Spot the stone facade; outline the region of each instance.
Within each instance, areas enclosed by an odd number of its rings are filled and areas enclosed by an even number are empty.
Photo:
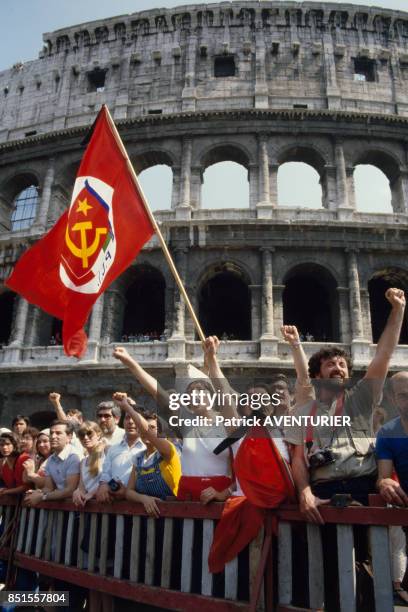
[[[83,150],[83,140],[102,103],[109,105],[137,172],[158,164],[167,164],[173,172],[172,208],[156,214],[197,312],[204,283],[221,272],[240,278],[250,293],[250,339],[222,343],[223,366],[229,375],[268,377],[272,371],[291,371],[290,355],[278,332],[284,318],[283,292],[297,270],[307,269],[326,283],[334,304],[333,340],[351,349],[357,370],[364,368],[374,351],[370,313],[369,281],[381,275],[407,286],[408,190],[408,13],[350,4],[266,2],[227,2],[148,11],[68,28],[44,35],[45,46],[38,59],[0,73],[0,282],[6,278],[22,251],[43,234],[66,208]],[[127,292],[138,269],[156,270],[164,283],[166,341],[129,344],[129,348],[151,371],[172,381],[178,367],[186,361],[201,363],[201,348],[155,237],[134,263],[95,304],[88,327],[90,342],[85,360],[77,363],[64,356],[61,347],[48,345],[52,320],[19,297],[14,302],[10,339],[0,351],[0,408],[5,418],[17,410],[28,412],[46,410],[46,393],[58,388],[71,403],[90,413],[95,402],[117,388],[132,387],[131,379],[112,361],[112,346],[121,340]],[[236,161],[247,169],[250,195],[248,209],[205,210],[201,206],[201,179],[206,168],[219,161]],[[277,170],[287,161],[304,161],[319,173],[323,194],[321,210],[277,206]],[[390,180],[393,214],[357,213],[352,171],[361,162],[378,166]],[[27,230],[11,231],[11,215],[16,195],[32,183],[38,186],[39,199],[35,220]],[[408,366],[408,348],[400,344],[393,361],[394,369]],[[306,343],[306,351],[311,354],[320,344]]]

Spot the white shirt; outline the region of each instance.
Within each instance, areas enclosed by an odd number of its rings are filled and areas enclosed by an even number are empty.
[[[183,444],[181,456],[182,474],[185,476],[201,476],[205,477],[214,476],[231,476],[230,461],[230,454],[228,448],[218,455],[214,455],[213,450],[219,445],[223,438],[221,437],[187,437],[183,437]]]
[[[102,483],[107,483],[112,479],[119,481],[125,486],[127,486],[130,476],[135,457],[146,450],[145,444],[139,439],[129,448],[126,435],[120,443],[112,446],[108,449],[103,464],[102,471],[99,482]]]
[[[106,435],[102,436],[102,439],[105,443],[105,449],[118,444],[122,441],[125,435],[125,431],[124,429],[117,426],[116,425],[114,432],[109,436]]]
[[[89,456],[87,456],[82,459],[80,466],[80,471],[84,488],[87,493],[94,490],[98,487],[101,475],[100,471],[96,476],[91,476],[89,472]]]

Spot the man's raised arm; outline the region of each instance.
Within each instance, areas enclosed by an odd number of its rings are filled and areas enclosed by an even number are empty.
[[[389,288],[385,294],[386,299],[390,302],[392,308],[385,327],[377,344],[376,353],[367,370],[365,378],[375,379],[382,383],[387,375],[391,358],[394,351],[398,343],[404,316],[405,304],[405,297],[403,289]]]
[[[168,410],[169,402],[169,394],[161,386],[155,378],[146,372],[135,359],[133,359],[125,348],[121,347],[116,347],[113,352],[113,356],[124,364],[135,377],[141,385],[153,398],[162,408]]]

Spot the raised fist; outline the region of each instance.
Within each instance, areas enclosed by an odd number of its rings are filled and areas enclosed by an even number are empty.
[[[113,352],[113,357],[117,359],[123,363],[127,363],[132,360],[131,356],[130,355],[126,349],[122,347],[116,347]]]
[[[51,403],[55,404],[60,402],[61,396],[59,393],[55,392],[51,392],[48,397]]]
[[[217,353],[220,343],[220,342],[217,336],[210,336],[205,339],[204,350],[207,356],[213,356]]]
[[[290,344],[299,343],[300,341],[299,334],[296,326],[290,325],[283,325],[281,328],[281,332],[284,339]]]
[[[406,304],[404,291],[400,289],[394,288],[389,288],[385,294],[386,299],[389,301],[392,307],[396,307],[405,308],[405,304]]]

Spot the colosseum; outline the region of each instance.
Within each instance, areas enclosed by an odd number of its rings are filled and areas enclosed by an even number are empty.
[[[222,366],[229,377],[268,377],[272,371],[292,372],[291,356],[279,333],[282,323],[295,323],[306,336],[305,348],[309,355],[326,342],[341,344],[351,351],[357,373],[369,362],[387,315],[383,292],[391,284],[408,290],[407,238],[408,230],[408,13],[357,5],[319,2],[233,1],[145,11],[83,24],[44,34],[44,46],[37,59],[0,72],[0,284],[7,278],[22,252],[41,237],[67,207],[89,128],[103,102],[109,106],[137,173],[162,164],[172,172],[171,208],[155,213],[205,332],[220,334]],[[81,362],[65,356],[58,342],[60,323],[0,285],[0,412],[4,422],[15,412],[36,413],[39,425],[49,416],[46,395],[52,389],[62,392],[65,402],[91,415],[96,403],[118,388],[131,388],[132,380],[112,357],[112,346],[122,342],[147,369],[172,384],[187,363],[202,364],[201,348],[157,240],[153,237],[130,268],[97,300],[88,323],[89,348]],[[206,169],[226,160],[242,166],[249,185],[247,208],[203,208],[202,185]],[[319,175],[321,194],[321,208],[278,206],[278,171],[284,163],[304,162]],[[388,178],[391,206],[389,212],[363,212],[356,207],[354,172],[359,165],[373,165]],[[408,366],[408,330],[405,323],[392,368]]]

